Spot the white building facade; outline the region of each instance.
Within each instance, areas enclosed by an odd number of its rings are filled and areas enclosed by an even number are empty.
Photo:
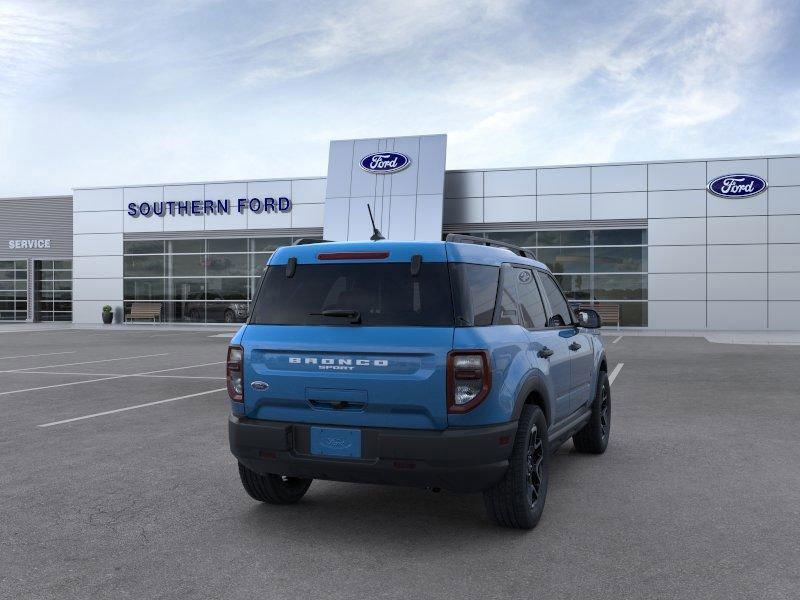
[[[328,177],[90,188],[73,190],[73,322],[99,323],[103,305],[112,305],[120,321],[135,302],[160,305],[161,321],[182,323],[242,320],[271,251],[300,238],[368,239],[372,232],[366,206],[372,209],[378,226],[390,239],[440,239],[450,231],[491,237],[529,247],[556,272],[569,298],[577,302],[618,305],[622,325],[663,329],[757,330],[798,328],[798,320],[789,318],[800,311],[800,156],[786,156],[454,171],[445,171],[446,136],[332,141]],[[708,190],[711,181],[740,174],[763,181],[763,191],[725,198]],[[370,173],[364,157],[381,154],[389,163],[397,153],[409,161],[397,171]]]

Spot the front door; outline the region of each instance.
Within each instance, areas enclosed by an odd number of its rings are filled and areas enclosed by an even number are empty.
[[[593,337],[585,333],[575,326],[566,300],[552,275],[544,272],[539,272],[542,288],[549,305],[548,326],[558,329],[559,335],[564,340],[568,350],[570,367],[569,413],[574,412],[591,399],[591,376],[593,357]]]

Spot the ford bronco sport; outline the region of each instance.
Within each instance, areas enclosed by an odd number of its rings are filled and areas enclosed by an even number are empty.
[[[604,453],[610,433],[610,392],[604,348],[596,331],[601,322],[595,311],[572,312],[552,273],[527,250],[484,239],[450,234],[445,242],[405,242],[387,241],[320,243],[278,248],[269,261],[248,321],[233,338],[227,356],[227,376],[231,407],[229,437],[244,489],[256,500],[274,504],[297,503],[315,479],[407,485],[464,492],[483,492],[489,518],[503,526],[529,529],[537,524],[545,503],[551,454],[571,436],[578,452]]]

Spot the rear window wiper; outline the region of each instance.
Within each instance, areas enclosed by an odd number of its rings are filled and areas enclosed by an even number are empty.
[[[349,318],[351,324],[359,324],[362,322],[360,312],[356,310],[348,309],[328,309],[317,313],[309,313],[309,315],[316,316]]]

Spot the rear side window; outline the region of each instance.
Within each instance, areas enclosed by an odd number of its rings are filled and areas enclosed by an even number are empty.
[[[568,305],[563,295],[551,275],[547,273],[539,272],[543,286],[543,290],[549,301],[552,311],[551,317],[554,321],[553,326],[562,326],[570,324],[572,320]]]
[[[418,276],[412,277],[410,263],[297,264],[293,277],[286,277],[286,265],[276,265],[268,267],[253,308],[251,323],[274,325],[349,325],[348,319],[319,314],[326,310],[357,311],[361,317],[361,326],[453,326],[453,314],[447,265],[443,263],[423,263]]]
[[[533,329],[545,328],[546,324],[546,316],[544,307],[538,286],[531,270],[527,269],[515,268],[517,285],[520,307],[522,314],[522,323],[526,328]]]
[[[516,325],[520,324],[518,310],[516,281],[516,269],[509,266],[504,266],[500,271],[500,288],[498,294],[498,310],[495,315],[494,323],[497,325]]]
[[[450,269],[456,326],[484,326],[491,325],[493,317],[498,285],[499,267],[462,263],[450,263]]]

